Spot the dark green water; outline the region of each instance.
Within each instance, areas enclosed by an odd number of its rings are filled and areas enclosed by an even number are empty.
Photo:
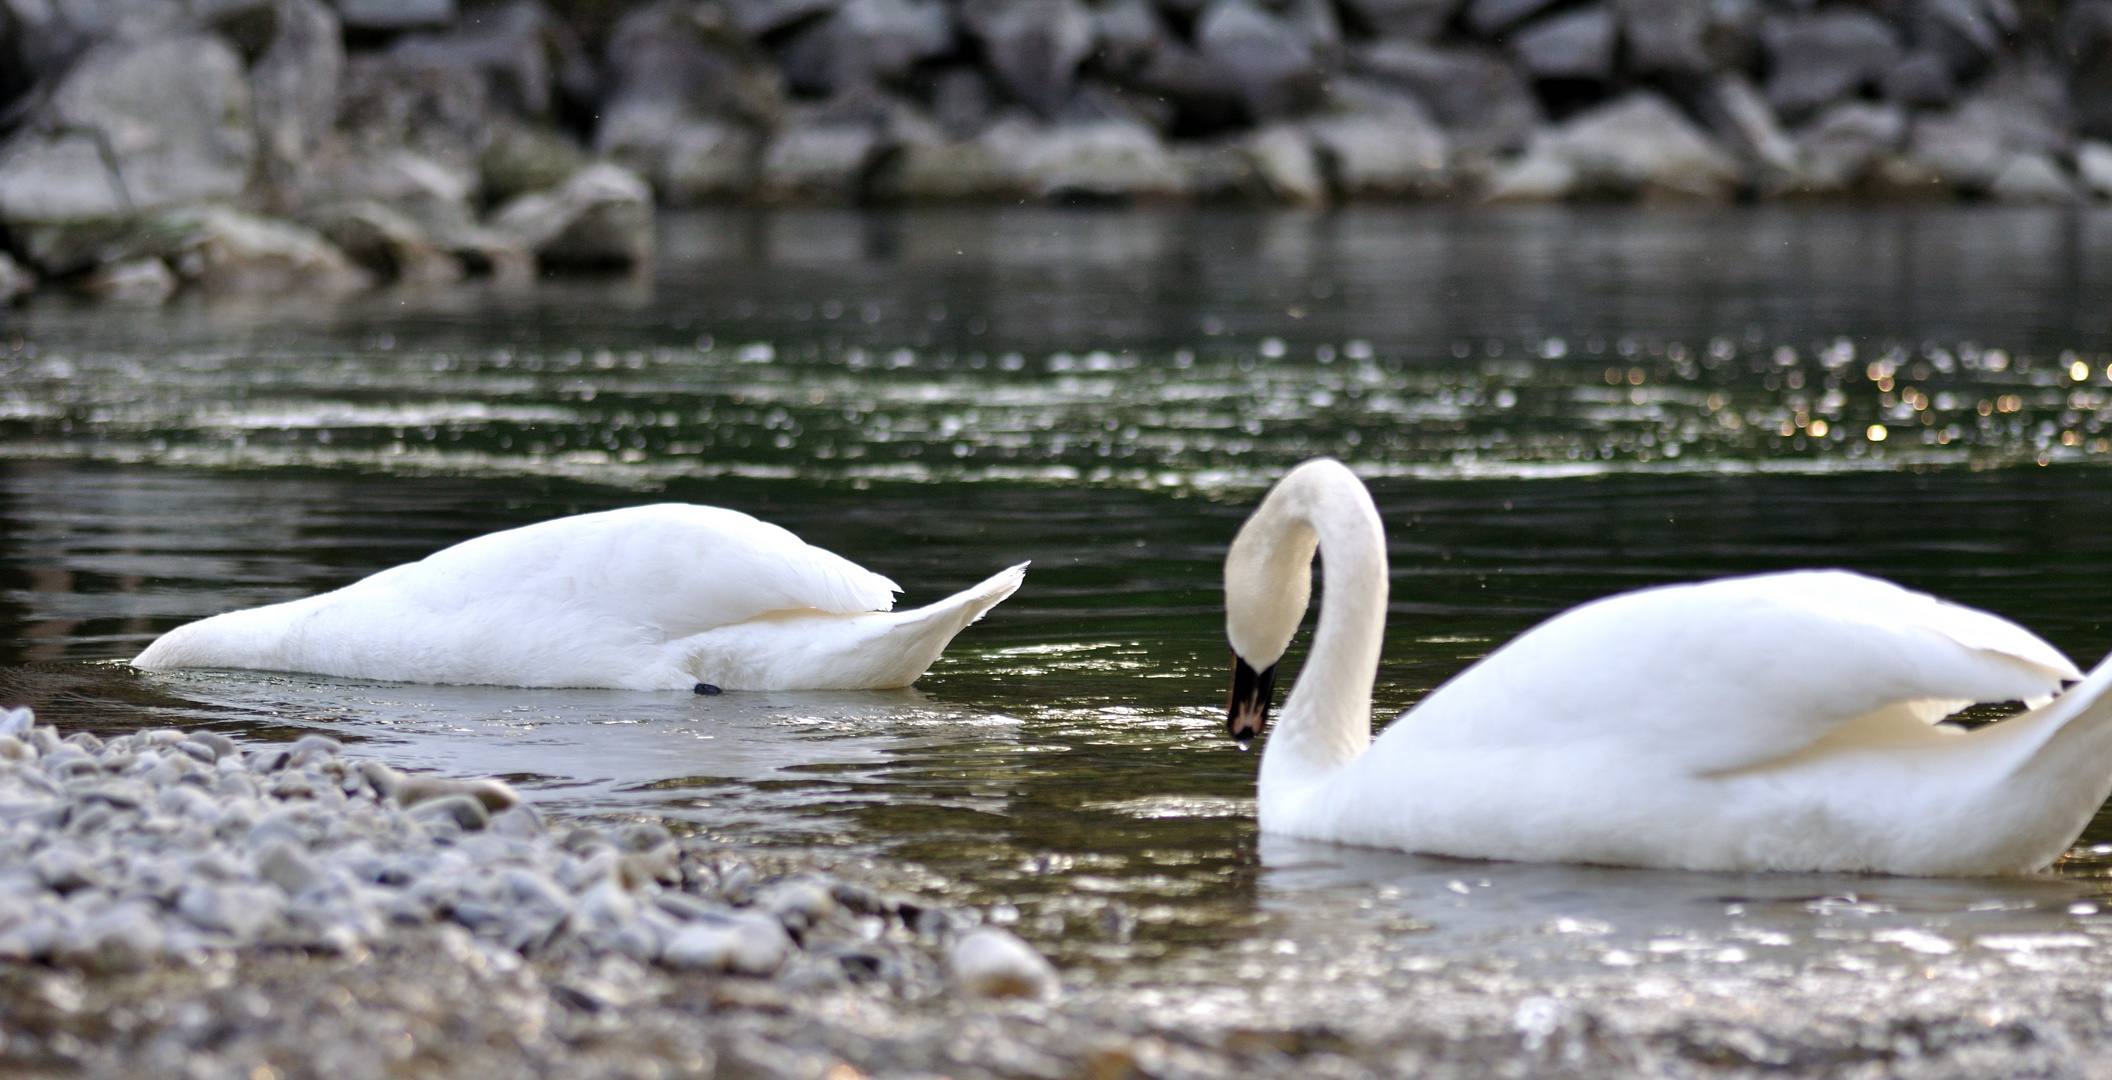
[[[668,222],[669,265],[654,283],[555,282],[528,293],[385,294],[328,310],[198,305],[124,315],[48,301],[0,321],[0,690],[62,723],[96,729],[179,723],[258,731],[324,729],[401,764],[512,776],[552,810],[662,815],[728,837],[886,853],[1110,982],[1314,979],[1377,935],[1441,956],[1531,945],[1532,964],[1676,964],[1762,923],[1801,954],[1914,958],[1870,943],[1887,927],[1945,934],[2095,930],[2102,825],[2055,877],[2023,882],[1893,882],[1495,866],[1260,842],[1251,818],[1253,764],[1220,731],[1227,659],[1216,587],[1222,550],[1266,480],[1306,455],[1338,454],[1370,477],[1392,541],[1393,607],[1378,695],[1381,720],[1536,620],[1588,599],[1649,584],[1807,565],[1861,569],[2020,620],[2088,666],[2112,648],[2112,388],[2112,218],[1951,209],[1729,213],[1359,211],[1332,216],[1180,213],[724,214]],[[907,693],[687,695],[392,686],[283,675],[133,673],[118,661],[184,620],[329,589],[484,531],[658,498],[706,502],[753,512],[896,579],[919,604],[1031,558],[1028,581]],[[1536,944],[1556,924],[1593,927],[1573,947]],[[1634,943],[1663,933],[1704,944],[1652,952]]]

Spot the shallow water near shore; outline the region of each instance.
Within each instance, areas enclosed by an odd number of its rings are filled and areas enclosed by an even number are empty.
[[[1221,733],[1226,665],[1216,581],[1224,547],[1267,478],[1311,453],[1338,454],[1368,475],[1390,534],[1394,597],[1375,714],[1383,720],[1534,622],[1587,599],[1643,585],[1802,566],[1858,568],[2017,619],[2089,667],[2112,646],[2112,453],[2107,451],[2112,219],[2057,212],[1768,210],[1727,214],[1346,212],[1335,216],[1114,212],[702,215],[667,222],[668,265],[655,282],[557,282],[526,296],[473,290],[363,300],[329,313],[202,307],[126,315],[48,303],[9,315],[0,482],[0,691],[65,727],[210,726],[271,736],[322,730],[398,765],[506,776],[554,813],[652,815],[729,840],[874,853],[920,867],[931,892],[982,908],[1052,953],[1087,1000],[1163,1021],[1327,1022],[1353,1035],[1377,1002],[1448,984],[1531,1039],[1552,1039],[1575,1001],[1675,1015],[1684,999],[1869,993],[1879,1014],[2102,982],[2112,923],[2112,821],[2101,818],[2052,874],[2010,881],[1917,881],[1830,875],[1714,875],[1475,863],[1266,840],[1252,825],[1253,765]],[[374,685],[295,675],[132,672],[120,662],[165,629],[214,612],[308,595],[496,528],[665,497],[751,511],[898,580],[917,605],[1031,558],[1026,588],[963,635],[914,690],[884,693],[687,695]],[[1237,1017],[1261,1000],[1281,1016]]]

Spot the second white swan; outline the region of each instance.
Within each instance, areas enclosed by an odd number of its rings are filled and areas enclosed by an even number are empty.
[[[1236,662],[1227,728],[1244,745],[1264,728],[1275,667],[1306,611],[1315,549],[1323,555],[1324,601],[1308,658],[1267,740],[1258,775],[1258,812],[1264,832],[1448,856],[1717,870],[1822,870],[1924,875],[1995,875],[2042,870],[2070,846],[2112,789],[2112,659],[2085,676],[2047,642],[2002,618],[1841,570],[1781,573],[1647,589],[1588,603],[1537,626],[1439,687],[1372,740],[1372,693],[1387,612],[1388,572],[1383,526],[1367,490],[1348,468],[1324,458],[1297,467],[1272,490],[1235,538],[1225,564],[1227,627]],[[1968,703],[2025,700],[2030,710],[1970,732],[1939,721]]]
[[[131,662],[138,669],[245,668],[407,682],[649,690],[799,690],[905,687],[922,675],[956,634],[1020,588],[1026,563],[1011,567],[960,593],[918,610],[891,612],[897,584],[782,529],[734,510],[683,504],[659,504],[560,518],[473,539],[322,595],[214,616],[165,633]]]

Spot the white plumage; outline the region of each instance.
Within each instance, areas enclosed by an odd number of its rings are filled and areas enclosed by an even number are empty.
[[[1323,553],[1324,602],[1311,651],[1261,760],[1258,806],[1264,832],[1452,856],[1721,870],[1833,870],[1928,875],[1989,875],[2041,870],[2068,848],[2112,789],[2112,659],[2086,677],[2046,641],[2003,619],[1846,571],[1791,572],[1648,589],[1585,604],[1536,627],[1459,674],[1371,739],[1371,692],[1386,615],[1387,573],[1383,530],[1365,487],[1341,464],[1320,459],[1286,475],[1243,528],[1226,560],[1227,625],[1236,653],[1259,670],[1275,664],[1304,610],[1313,548]],[[1937,721],[1969,703],[2009,700],[2036,707],[1970,733]]]
[[[773,525],[732,510],[683,504],[660,504],[568,517],[478,537],[323,595],[211,617],[164,634],[132,661],[139,669],[244,668],[423,683],[688,690],[700,682],[729,690],[862,689],[908,686],[924,672],[957,633],[1014,592],[1023,580],[1025,562],[929,607],[892,613],[895,583]]]

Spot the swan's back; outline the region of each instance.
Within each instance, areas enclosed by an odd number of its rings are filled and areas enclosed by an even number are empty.
[[[799,539],[788,531],[734,510],[681,504],[660,504],[561,518],[473,539],[320,596],[219,616],[170,631],[132,662],[139,668],[230,667],[421,682],[569,686],[658,686],[670,683],[662,644],[776,612],[815,611],[841,615],[890,610],[897,587],[891,580]]]
[[[2051,645],[2010,621],[1871,578],[1843,571],[1799,571],[1652,588],[1610,597],[1561,614],[1504,646],[1432,694],[1392,726],[1378,744],[1400,743],[1404,754],[1420,748],[1508,745],[1559,748],[1594,742],[1697,774],[1740,768],[1794,753],[1851,721],[1889,706],[1908,704],[1930,722],[1970,702],[2026,699],[2047,695],[2081,673]]]

